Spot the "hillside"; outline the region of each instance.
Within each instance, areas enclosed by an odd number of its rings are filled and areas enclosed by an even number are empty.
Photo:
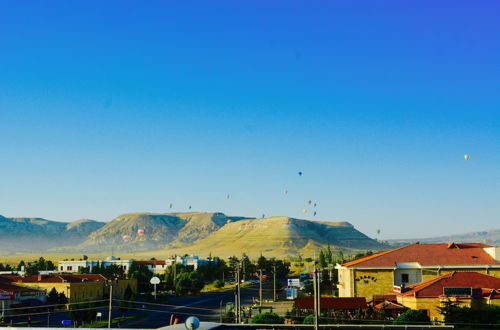
[[[460,242],[476,242],[499,246],[500,244],[500,229],[493,229],[491,230],[474,232],[445,236],[441,236],[428,238],[408,239],[403,239],[391,240],[388,242],[392,245],[402,245],[415,242],[417,241],[423,243],[437,243]]]
[[[39,252],[48,251],[55,254],[106,253],[117,252],[135,257],[146,256],[165,257],[175,253],[180,254],[192,253],[204,256],[211,252],[223,256],[245,253],[256,257],[262,253],[275,256],[285,256],[298,254],[311,255],[328,244],[335,248],[350,250],[383,249],[387,246],[364,235],[347,222],[312,221],[285,217],[274,217],[259,219],[229,216],[219,213],[185,212],[187,213],[132,213],[120,215],[108,223],[103,223],[90,220],[80,220],[70,223],[53,221],[36,218],[8,218],[0,217],[0,247],[3,252]]]
[[[168,245],[165,253],[169,254],[178,253],[188,253],[206,255],[210,252],[221,256],[238,255],[244,253],[250,256],[257,256],[261,254],[279,256],[286,256],[299,254],[306,255],[313,255],[320,248],[324,248],[328,243],[336,248],[349,249],[381,249],[387,247],[356,230],[352,225],[346,222],[322,222],[282,217],[272,217],[260,219],[249,219],[236,222],[228,223],[211,235],[189,246],[177,248],[172,244]]]
[[[72,222],[63,222],[55,221],[39,218],[9,218],[0,216],[0,250],[4,253],[39,251],[51,248],[72,244],[79,244],[85,240],[90,233],[104,226],[104,223],[92,220],[79,220]]]
[[[134,213],[121,215],[114,219],[103,227],[89,235],[88,239],[77,248],[87,251],[91,251],[112,248],[125,251],[134,250],[147,250],[161,247],[170,244],[174,246],[183,246],[187,244],[191,244],[207,236],[216,231],[223,226],[229,221],[237,221],[243,219],[242,217],[229,217],[222,213],[211,213],[190,212],[186,213]],[[126,236],[130,237],[129,241],[123,240]],[[139,230],[145,231],[141,236]]]

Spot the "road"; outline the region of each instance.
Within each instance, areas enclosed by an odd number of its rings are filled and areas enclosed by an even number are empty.
[[[219,322],[221,313],[220,306],[224,308],[226,303],[230,302],[234,302],[234,290],[224,292],[213,293],[196,296],[174,297],[170,298],[167,303],[160,305],[151,305],[138,303],[138,310],[141,311],[147,310],[147,315],[138,319],[134,319],[125,322],[120,326],[130,328],[156,328],[169,325],[172,313],[182,321],[189,316],[195,316],[204,321]],[[258,285],[253,285],[241,289],[241,302],[242,306],[250,306],[253,302],[253,298],[258,298]]]

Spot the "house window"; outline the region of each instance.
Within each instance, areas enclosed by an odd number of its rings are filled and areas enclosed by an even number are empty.
[[[72,266],[68,266],[67,269],[69,271],[73,270],[72,269]]]
[[[405,274],[401,274],[401,282],[404,283],[408,283],[409,281],[409,275],[404,273]]]

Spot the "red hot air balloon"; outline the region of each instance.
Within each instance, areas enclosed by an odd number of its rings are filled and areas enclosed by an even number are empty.
[[[139,236],[143,236],[145,234],[145,230],[143,229],[139,229],[137,232],[137,233]]]
[[[129,235],[125,235],[122,237],[123,241],[127,242],[131,240],[131,237]]]

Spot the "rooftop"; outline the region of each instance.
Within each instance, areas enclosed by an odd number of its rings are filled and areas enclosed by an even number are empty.
[[[500,265],[500,261],[496,260],[489,254],[484,249],[492,246],[480,243],[452,243],[448,244],[414,244],[391,250],[384,251],[345,263],[341,266],[350,267],[396,267],[396,263],[403,263],[418,262],[421,266],[472,265]]]
[[[494,298],[498,296],[498,290],[500,290],[500,278],[476,272],[453,272],[435,278],[410,285],[406,287],[406,291],[400,294],[400,296],[431,297],[439,297],[443,295],[443,288],[447,287],[448,288],[471,288],[482,296],[486,296],[489,294]]]

